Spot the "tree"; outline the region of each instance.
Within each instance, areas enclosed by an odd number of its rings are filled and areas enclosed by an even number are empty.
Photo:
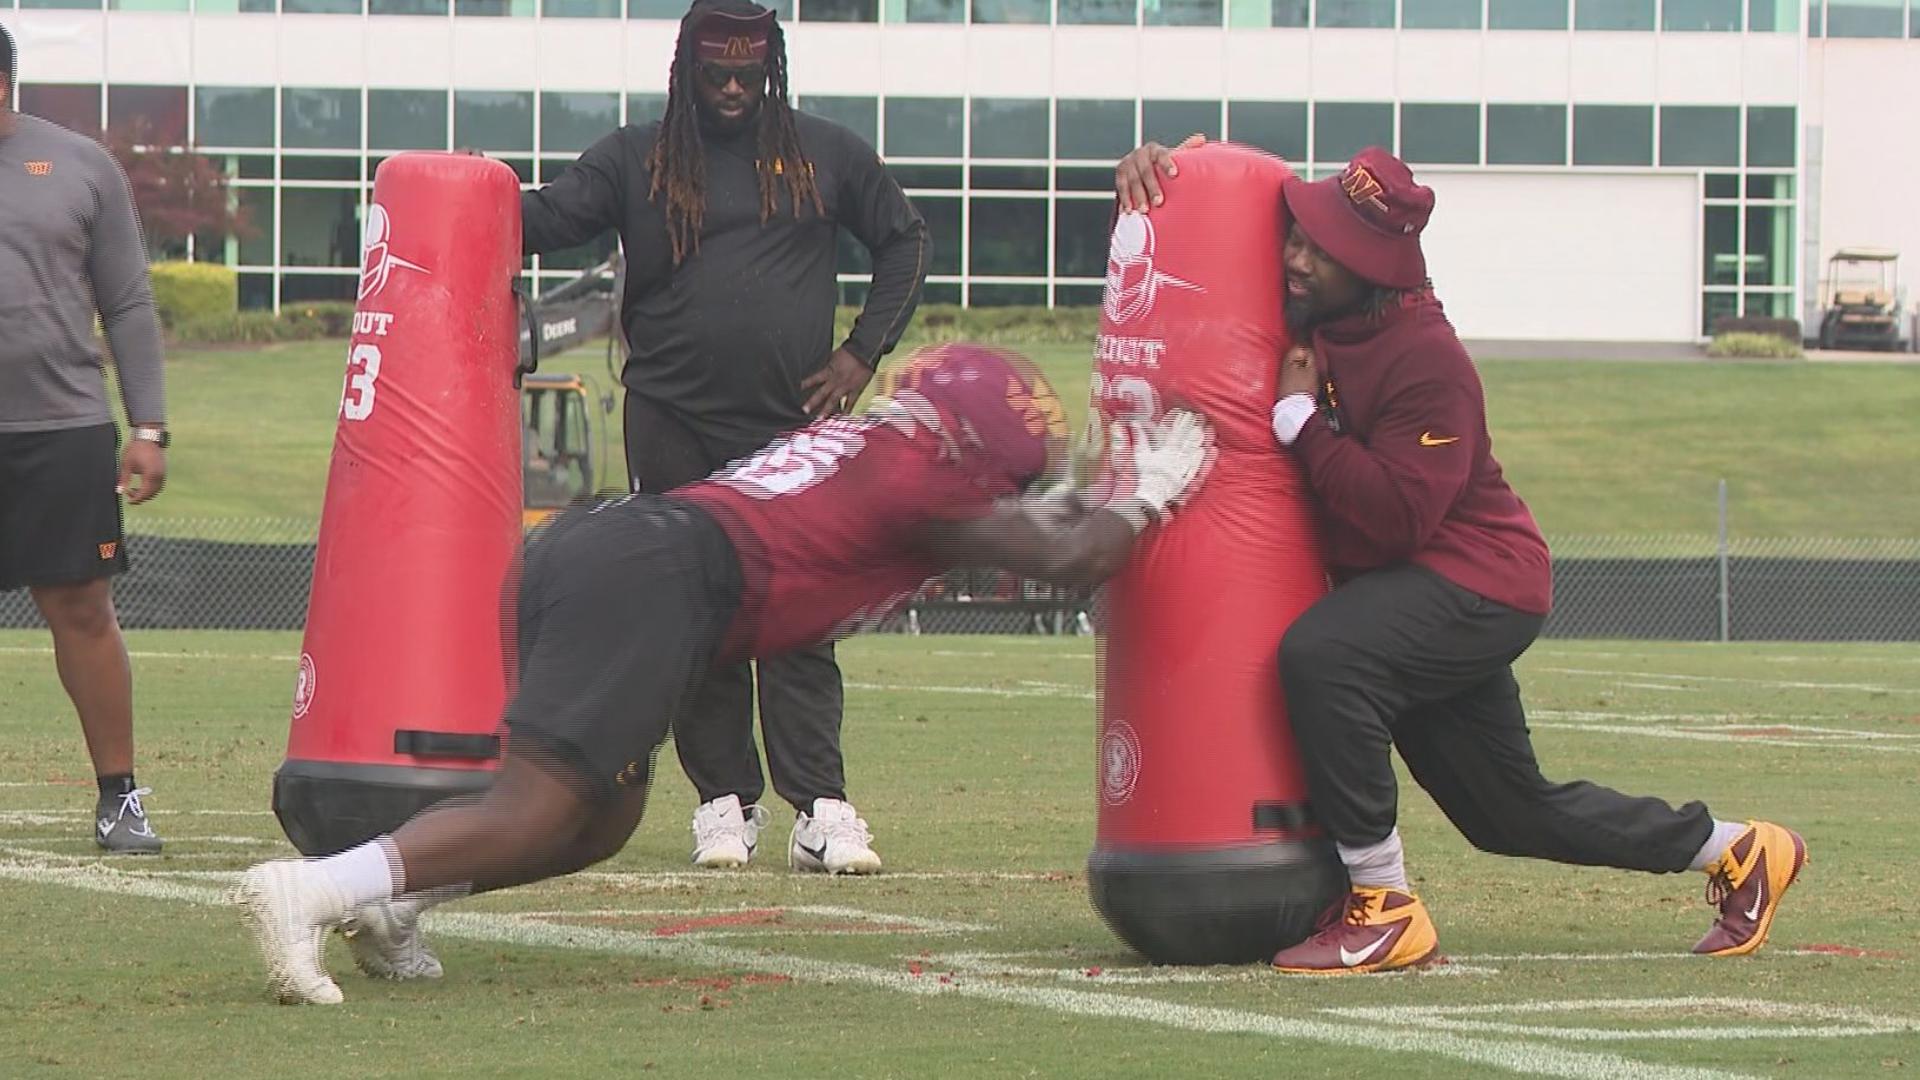
[[[151,122],[142,117],[108,128],[102,141],[126,173],[151,253],[183,250],[187,236],[216,237],[254,235],[246,209],[235,200],[225,173],[213,160],[189,147],[163,145],[164,139],[156,137]]]

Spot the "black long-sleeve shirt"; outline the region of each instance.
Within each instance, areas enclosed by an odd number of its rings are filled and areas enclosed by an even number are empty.
[[[897,343],[918,300],[931,253],[927,226],[870,146],[850,130],[820,117],[795,114],[802,151],[812,163],[826,215],[804,204],[797,219],[783,189],[777,213],[762,224],[753,130],[732,138],[706,134],[706,200],[698,250],[674,268],[662,200],[650,201],[647,159],[660,123],[624,127],[595,144],[549,185],[522,196],[524,246],[528,254],[567,248],[616,228],[626,249],[627,271],[622,320],[632,350],[621,380],[630,391],[673,411],[718,454],[741,454],[807,422],[801,380],[822,368],[833,350],[837,229],[844,226],[873,253],[873,282],[863,311],[843,346],[872,367]]]

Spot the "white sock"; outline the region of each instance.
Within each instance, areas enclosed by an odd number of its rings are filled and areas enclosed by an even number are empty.
[[[1730,823],[1714,819],[1714,829],[1688,866],[1690,870],[1704,871],[1720,858],[1736,840],[1748,830],[1749,826],[1744,823]]]
[[[1356,887],[1387,888],[1406,892],[1410,891],[1406,877],[1401,837],[1396,827],[1382,840],[1374,844],[1356,847],[1343,844],[1335,845],[1339,856],[1346,868],[1352,885]]]
[[[416,913],[423,912],[438,905],[468,896],[472,892],[471,883],[462,883],[416,892],[411,892],[395,898],[396,903],[403,903],[412,907]]]
[[[310,865],[316,871],[326,876],[343,897],[349,912],[365,903],[389,899],[399,894],[404,882],[404,877],[398,850],[387,835],[338,854],[313,861]]]

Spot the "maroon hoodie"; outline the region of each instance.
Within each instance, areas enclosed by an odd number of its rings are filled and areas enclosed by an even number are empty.
[[[1337,581],[1402,561],[1416,563],[1481,596],[1522,612],[1545,615],[1551,607],[1551,572],[1547,547],[1527,507],[1509,486],[1492,454],[1481,381],[1436,298],[1416,292],[1379,315],[1352,315],[1315,329],[1312,342],[1325,382],[1319,409],[1303,428],[1292,447],[1322,508],[1327,558]]]

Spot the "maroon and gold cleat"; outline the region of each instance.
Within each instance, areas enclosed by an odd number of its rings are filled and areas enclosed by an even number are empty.
[[[1279,952],[1272,960],[1273,967],[1285,973],[1325,975],[1362,974],[1421,965],[1433,959],[1437,952],[1437,932],[1423,903],[1411,894],[1393,889],[1355,887],[1344,900],[1324,914],[1316,932],[1304,941]]]
[[[1708,870],[1707,900],[1719,906],[1720,916],[1707,934],[1693,948],[1694,953],[1718,956],[1739,956],[1753,952],[1766,940],[1780,901],[1808,861],[1805,840],[1791,830],[1770,822],[1752,821],[1747,829]]]

